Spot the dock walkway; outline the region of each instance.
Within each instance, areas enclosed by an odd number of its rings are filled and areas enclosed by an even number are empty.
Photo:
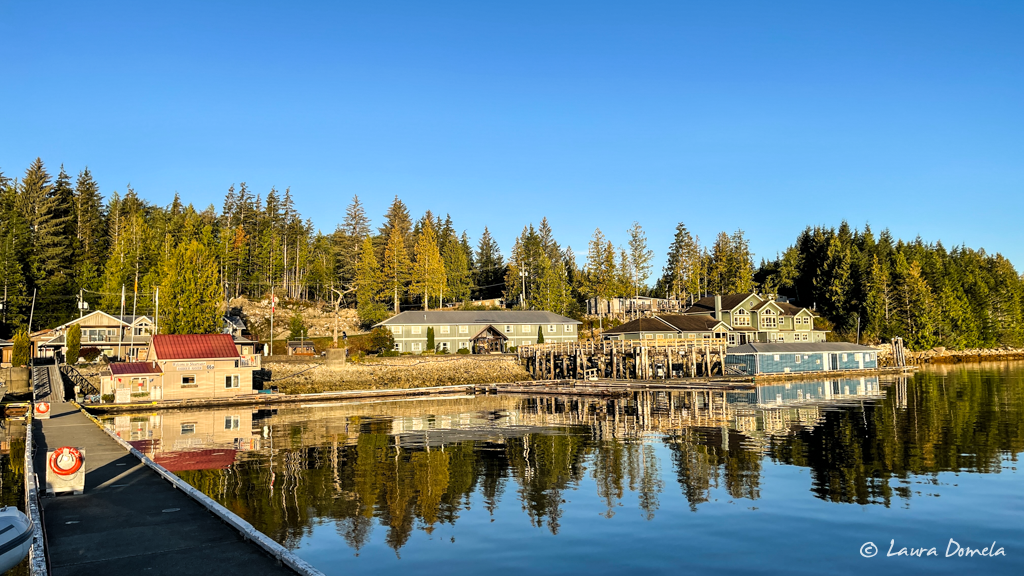
[[[241,533],[221,520],[184,492],[176,489],[102,430],[73,404],[62,402],[58,373],[54,385],[43,391],[43,374],[36,375],[41,401],[45,393],[52,402],[50,419],[33,420],[34,462],[41,483],[45,483],[47,449],[63,446],[76,446],[85,450],[86,485],[84,494],[44,497],[45,489],[40,489],[50,569],[52,575],[133,574],[234,574],[261,575],[296,574],[252,543],[243,540]],[[52,366],[50,376],[58,371]]]

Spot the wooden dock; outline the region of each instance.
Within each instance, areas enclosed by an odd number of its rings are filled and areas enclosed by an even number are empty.
[[[524,345],[517,348],[517,356],[535,379],[565,379],[582,380],[594,378],[616,380],[670,380],[682,378],[708,377],[716,374],[724,376],[725,357],[728,341],[723,338],[679,338],[663,339],[585,341]]]

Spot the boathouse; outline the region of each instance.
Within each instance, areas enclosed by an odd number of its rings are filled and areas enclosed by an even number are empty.
[[[752,343],[730,348],[726,354],[725,367],[725,375],[752,375],[873,369],[877,369],[877,350],[873,348],[845,342],[811,342],[807,343]]]
[[[230,334],[200,334],[196,335],[154,335],[148,357],[144,362],[113,363],[108,366],[109,373],[101,380],[101,393],[112,397],[115,403],[210,398],[221,398],[252,394],[252,375],[255,365],[240,355],[233,338]]]
[[[433,328],[435,350],[453,352],[463,348],[478,353],[507,351],[509,347],[538,343],[538,334],[543,334],[544,343],[577,341],[579,321],[547,311],[486,311],[413,311],[403,312],[376,325],[391,330],[395,341],[395,351],[402,352],[420,353],[426,350],[428,329]]]

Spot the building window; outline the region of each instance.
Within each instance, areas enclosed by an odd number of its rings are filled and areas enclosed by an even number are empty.
[[[665,336],[661,334],[657,334],[656,337],[656,339],[663,339],[664,337]]]
[[[862,360],[862,357],[861,353],[855,353],[854,356],[854,360],[859,362],[860,361]]]
[[[402,352],[402,343],[395,343],[394,347],[394,351],[401,352]]]
[[[224,430],[236,430],[240,429],[240,417],[236,415],[237,416],[226,416],[224,422]]]
[[[441,350],[448,351],[450,351],[450,346],[449,342],[441,342],[439,345]]]
[[[182,375],[181,380],[181,388],[194,388],[198,387],[195,375]]]
[[[556,326],[554,325],[548,325],[548,332],[551,333],[555,333],[556,331]]]
[[[798,364],[801,362],[801,356],[798,354],[796,354],[795,357],[795,363]]]
[[[773,356],[773,360],[777,362],[780,361],[780,355],[776,354]]]
[[[802,335],[802,341],[808,341],[808,333],[807,335],[806,333]]]
[[[564,327],[564,331],[568,333],[571,332],[573,332],[574,326],[572,325],[565,325]]]
[[[413,352],[417,352],[422,350],[422,346],[421,343],[415,342],[417,343],[412,343],[412,350]]]
[[[652,334],[645,334],[643,337],[646,339],[654,339],[654,335]]]
[[[416,335],[421,334],[421,327],[419,326],[414,326],[412,327],[411,328],[411,334]]]
[[[730,333],[728,336],[728,341],[730,345],[735,345],[736,343],[736,335]]]
[[[509,325],[505,325],[504,330],[505,333],[512,333],[513,331],[513,326]]]
[[[196,428],[196,423],[182,423],[180,426],[180,435],[190,435],[195,434]]]
[[[460,350],[461,349],[465,349],[469,350],[470,348],[470,343],[464,341],[459,343]]]
[[[459,326],[459,334],[468,334],[469,330],[469,326]]]
[[[845,362],[849,359],[848,358],[847,354],[842,354],[842,361]]]
[[[775,315],[773,311],[769,310],[765,310],[760,313],[760,322],[763,327],[772,328],[777,327],[777,320]]]
[[[732,324],[735,326],[750,326],[750,315],[746,310],[741,308],[733,315],[733,320]]]
[[[400,326],[392,326],[391,329],[393,333],[397,335],[402,334],[402,327]]]
[[[439,329],[439,333],[442,334],[450,334],[450,326],[441,326]]]
[[[522,328],[522,332],[524,333],[528,333],[531,331],[529,325],[523,325]]]
[[[225,388],[239,388],[239,375],[226,375],[225,380]]]

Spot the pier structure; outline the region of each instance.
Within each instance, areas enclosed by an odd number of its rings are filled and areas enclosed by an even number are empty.
[[[705,377],[724,374],[725,358],[728,341],[723,338],[676,338],[666,339],[583,341],[522,345],[517,350],[518,358],[535,379],[573,379],[648,380]]]
[[[84,451],[85,489],[82,495],[39,496],[46,561],[37,563],[40,553],[33,554],[32,576],[108,573],[113,574],[162,574],[205,573],[269,575],[287,574],[320,575],[315,569],[144,456],[121,439],[111,436],[74,403],[64,401],[63,378],[56,366],[35,367],[33,373],[35,402],[50,402],[50,419],[32,420],[27,451],[41,486],[45,482],[47,450],[68,445]]]

